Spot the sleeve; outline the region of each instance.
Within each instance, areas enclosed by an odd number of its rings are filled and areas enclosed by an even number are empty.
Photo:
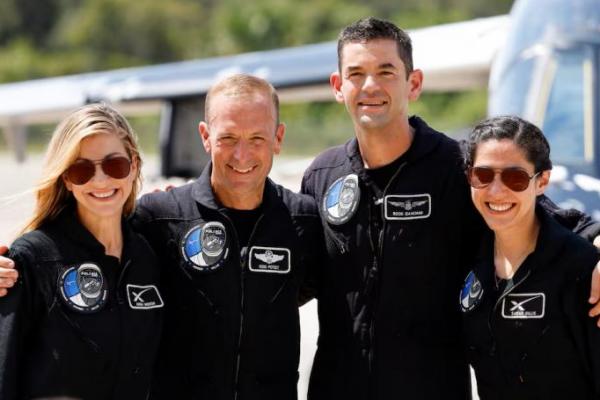
[[[323,274],[325,270],[324,264],[327,260],[327,256],[324,244],[323,232],[321,226],[319,217],[315,217],[310,230],[306,232],[309,241],[308,248],[310,253],[307,259],[306,274],[300,287],[298,302],[300,306],[317,297],[321,291],[321,285],[323,281]]]
[[[311,178],[312,174],[310,168],[308,168],[304,173],[301,183],[300,193],[306,194],[314,198],[316,198],[314,193],[314,189],[311,184],[312,180]]]
[[[579,238],[575,238],[566,244],[566,248],[575,255],[566,262],[571,271],[568,275],[563,307],[565,314],[569,320],[569,324],[578,350],[589,368],[596,396],[600,396],[600,329],[596,326],[596,318],[590,318],[587,313],[589,306],[587,301],[589,294],[589,284],[593,270],[598,259],[598,255],[593,247]]]
[[[25,340],[31,330],[35,318],[33,310],[34,296],[31,289],[32,285],[31,269],[22,253],[12,247],[8,257],[14,260],[20,275],[16,284],[9,292],[5,298],[0,299],[0,399],[9,400],[23,397],[19,386],[19,373],[22,367],[20,363],[24,360]]]
[[[544,208],[551,216],[563,226],[585,239],[591,243],[600,233],[600,223],[596,222],[589,216],[575,209],[563,209],[558,206],[547,197],[543,195],[538,198],[538,204]]]

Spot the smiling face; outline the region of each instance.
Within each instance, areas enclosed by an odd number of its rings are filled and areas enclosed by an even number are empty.
[[[418,98],[421,90],[422,74],[419,70],[412,71],[407,78],[404,64],[399,56],[396,42],[390,39],[376,39],[363,42],[349,42],[344,45],[341,55],[341,71],[331,74],[330,82],[338,102],[344,103],[354,123],[355,127],[367,131],[376,129],[400,127],[408,115],[408,103]]]
[[[264,91],[257,91],[251,94],[230,95],[225,92],[218,93],[211,100],[209,123],[202,122],[199,127],[205,149],[210,153],[212,164],[211,185],[217,197],[225,206],[241,209],[252,209],[260,204],[266,179],[272,167],[273,155],[279,153],[285,130],[284,124],[277,124],[275,107],[271,94]]]
[[[479,189],[471,188],[472,199],[475,206],[491,229],[497,233],[513,231],[528,227],[534,221],[536,197],[542,194],[549,183],[550,171],[544,171],[531,180],[528,187],[522,192],[512,191],[501,182],[500,175],[496,174],[493,181],[485,187]],[[534,166],[526,157],[524,152],[510,139],[499,140],[491,139],[478,143],[472,167],[487,167],[497,169],[512,168],[516,167],[525,170],[530,177],[535,174]]]
[[[99,163],[95,167],[95,174],[90,180],[81,185],[76,185],[63,175],[63,179],[68,190],[71,191],[76,200],[78,215],[82,221],[94,221],[109,218],[121,218],[123,207],[132,190],[134,181],[137,174],[137,162],[133,159],[129,175],[122,179],[115,179],[105,174]],[[102,133],[86,137],[81,142],[77,160],[89,160],[96,161],[112,157],[125,157],[130,159],[124,145],[116,134]]]

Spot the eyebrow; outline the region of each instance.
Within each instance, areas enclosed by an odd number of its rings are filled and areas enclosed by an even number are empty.
[[[397,69],[397,67],[392,63],[386,62],[388,63],[383,63],[378,65],[378,69]],[[363,69],[363,67],[357,66],[349,66],[346,68],[346,72],[352,72]]]
[[[75,160],[77,161],[82,160],[95,161],[99,161],[103,160],[107,158],[110,158],[114,156],[124,156],[127,154],[120,152],[113,152],[104,156],[103,158],[99,159],[92,159],[81,157],[79,157]]]

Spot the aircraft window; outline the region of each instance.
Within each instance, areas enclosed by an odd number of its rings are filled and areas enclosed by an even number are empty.
[[[545,109],[542,128],[550,143],[552,152],[552,158],[557,161],[580,164],[590,160],[590,155],[586,153],[585,148],[586,138],[590,137],[591,132],[585,132],[592,127],[587,125],[585,112],[591,113],[591,105],[587,104],[588,94],[592,87],[592,80],[589,71],[591,60],[590,54],[581,48],[555,52],[555,73],[553,74],[552,85]]]

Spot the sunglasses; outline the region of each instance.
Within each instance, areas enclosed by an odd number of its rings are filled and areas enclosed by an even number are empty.
[[[524,169],[516,167],[501,169],[496,169],[488,167],[470,167],[467,172],[467,177],[470,184],[473,188],[479,189],[484,188],[494,181],[496,174],[499,174],[502,182],[506,187],[515,192],[521,192],[527,189],[531,179],[532,179],[541,173],[539,172],[531,176]]]
[[[108,157],[101,160],[91,160],[83,159],[77,161],[68,168],[65,173],[67,179],[72,183],[76,185],[83,185],[93,178],[96,172],[96,165],[100,164],[103,173],[112,178],[117,179],[123,179],[129,175],[131,168],[131,162],[127,157]]]

